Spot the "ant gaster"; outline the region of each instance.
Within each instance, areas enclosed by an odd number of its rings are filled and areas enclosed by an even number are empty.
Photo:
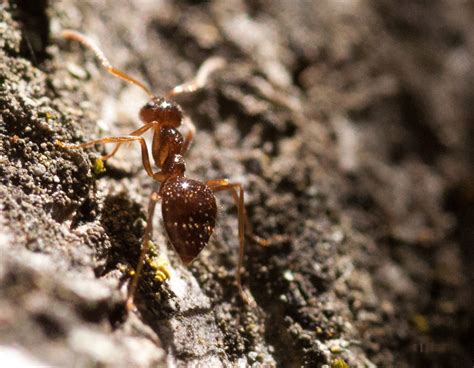
[[[68,30],[61,33],[64,38],[77,41],[94,52],[104,68],[111,74],[141,88],[149,95],[150,99],[141,109],[139,115],[143,125],[127,135],[103,138],[80,144],[66,144],[56,141],[58,145],[66,149],[76,149],[89,147],[97,144],[116,143],[115,149],[100,158],[105,160],[115,155],[123,143],[136,141],[140,142],[143,165],[148,175],[160,183],[159,189],[151,193],[148,209],[147,223],[143,237],[141,251],[137,267],[128,290],[126,305],[127,310],[132,310],[134,296],[152,235],[153,219],[156,203],[162,200],[162,215],[166,232],[170,241],[184,264],[189,265],[207,244],[215,226],[217,209],[214,193],[222,191],[230,191],[238,209],[239,254],[236,272],[236,283],[243,300],[249,302],[248,296],[242,289],[240,274],[243,262],[244,248],[244,235],[250,236],[256,243],[266,247],[272,240],[261,239],[250,232],[244,205],[244,191],[241,184],[230,182],[226,179],[210,180],[205,183],[187,178],[184,173],[186,168],[184,157],[192,141],[195,130],[193,125],[188,119],[184,119],[181,107],[170,98],[179,94],[193,92],[205,85],[210,74],[225,64],[222,58],[210,58],[200,67],[195,78],[174,88],[162,97],[155,96],[145,85],[112,66],[101,50],[85,36],[75,31]],[[145,139],[141,136],[151,128],[153,135],[151,153],[156,166],[162,170],[153,172]],[[187,133],[184,138],[178,128],[183,124],[187,125]]]

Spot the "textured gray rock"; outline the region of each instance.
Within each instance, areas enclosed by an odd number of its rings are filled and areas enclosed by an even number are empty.
[[[351,1],[217,1],[189,3],[178,1],[67,1],[55,2],[3,1],[0,15],[0,359],[32,366],[39,362],[61,366],[187,366],[363,366],[463,365],[472,363],[472,271],[472,197],[472,104],[474,73],[473,9],[469,4],[438,1],[434,4]],[[123,304],[129,270],[135,266],[144,228],[147,199],[154,185],[141,168],[139,149],[132,145],[107,162],[105,174],[94,172],[94,161],[104,148],[65,152],[53,141],[82,142],[100,136],[122,134],[137,128],[137,110],[147,100],[140,90],[105,75],[88,52],[56,37],[62,28],[78,29],[96,37],[113,64],[142,79],[159,93],[191,77],[206,57],[220,55],[228,60],[227,68],[216,73],[205,90],[178,100],[199,129],[187,160],[189,177],[204,179],[230,178],[244,183],[249,216],[259,235],[288,234],[292,240],[264,249],[248,243],[244,284],[256,299],[257,309],[242,304],[233,281],[238,246],[236,217],[231,198],[220,196],[218,228],[208,246],[188,270],[170,248],[157,214],[154,238],[158,253],[170,260],[171,279],[163,284],[154,280],[153,268],[147,265],[137,296],[138,311],[123,318]]]

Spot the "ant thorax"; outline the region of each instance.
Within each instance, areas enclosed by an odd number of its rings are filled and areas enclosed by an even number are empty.
[[[156,164],[159,167],[163,167],[168,158],[174,155],[181,155],[183,150],[184,141],[183,136],[180,131],[175,128],[163,126],[160,126],[159,130],[155,131],[155,138],[153,139],[152,150],[152,154]]]

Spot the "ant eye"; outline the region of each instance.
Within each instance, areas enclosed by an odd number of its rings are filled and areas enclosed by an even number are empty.
[[[148,101],[145,105],[144,108],[155,108],[156,106],[156,102],[153,100]]]
[[[159,106],[156,100],[157,99],[151,99],[142,107],[139,114],[142,121],[146,122],[157,121],[157,111],[159,108]]]

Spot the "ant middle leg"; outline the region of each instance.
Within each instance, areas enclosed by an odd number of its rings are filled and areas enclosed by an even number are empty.
[[[126,302],[126,309],[128,313],[133,309],[134,305],[134,295],[136,291],[139,279],[143,268],[145,257],[148,252],[153,232],[153,219],[156,206],[161,197],[157,192],[153,192],[150,196],[149,204],[148,209],[147,222],[143,238],[141,250],[137,266],[132,280],[128,290]]]
[[[93,146],[97,144],[114,143],[123,143],[135,141],[139,142],[141,146],[142,159],[143,165],[147,173],[151,177],[155,177],[150,163],[148,151],[145,139],[143,137],[130,135],[125,135],[127,136],[106,137],[99,139],[80,144],[66,144],[58,140],[55,141],[56,144],[61,147],[67,149],[76,149],[85,148]]]

